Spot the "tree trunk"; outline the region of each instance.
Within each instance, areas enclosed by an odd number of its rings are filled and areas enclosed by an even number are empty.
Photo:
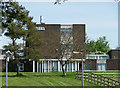
[[[18,61],[16,63],[17,71],[17,75],[18,77],[20,73],[19,72],[19,66]],[[14,59],[15,58],[17,60],[16,54],[15,50],[16,51],[15,49],[13,52]],[[13,48],[15,45],[15,38],[12,39],[13,44]]]
[[[64,68],[64,65],[62,65],[63,76],[66,76],[66,72]]]
[[[19,65],[17,63],[17,75],[18,77],[20,73],[19,72]]]

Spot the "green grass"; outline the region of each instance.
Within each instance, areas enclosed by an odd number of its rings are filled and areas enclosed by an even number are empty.
[[[80,86],[82,85],[82,81],[79,79],[75,79],[75,72],[67,72],[67,76],[63,77],[62,74],[62,72],[57,72],[41,73],[26,72],[22,72],[22,75],[18,77],[17,77],[15,72],[9,72],[8,75],[8,86]],[[5,84],[6,80],[5,73],[4,71],[2,74],[2,86],[5,86],[6,82]],[[96,84],[90,83],[86,81],[84,81],[85,86],[97,86]]]

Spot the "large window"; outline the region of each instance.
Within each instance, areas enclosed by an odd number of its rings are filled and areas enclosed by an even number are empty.
[[[106,69],[106,64],[97,64],[99,72],[100,71],[105,71]]]

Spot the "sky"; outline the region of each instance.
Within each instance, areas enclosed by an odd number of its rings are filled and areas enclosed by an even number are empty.
[[[30,11],[30,13],[29,15],[33,17],[33,21],[37,23],[39,23],[40,22],[39,17],[42,16],[43,16],[43,22],[47,24],[82,24],[86,24],[86,33],[89,39],[93,40],[97,40],[98,38],[102,36],[106,36],[108,43],[109,41],[110,46],[112,49],[117,47],[118,45],[118,3],[114,2],[66,2],[59,5],[54,5],[54,3],[52,2],[20,2],[20,6],[21,5],[25,6],[26,9]],[[9,43],[10,41],[9,39],[4,36],[3,36],[1,37],[0,38],[1,42],[0,44],[0,48],[2,48],[2,46]]]

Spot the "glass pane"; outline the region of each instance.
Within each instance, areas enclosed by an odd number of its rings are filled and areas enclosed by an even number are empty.
[[[102,59],[107,59],[107,56],[102,56]]]

